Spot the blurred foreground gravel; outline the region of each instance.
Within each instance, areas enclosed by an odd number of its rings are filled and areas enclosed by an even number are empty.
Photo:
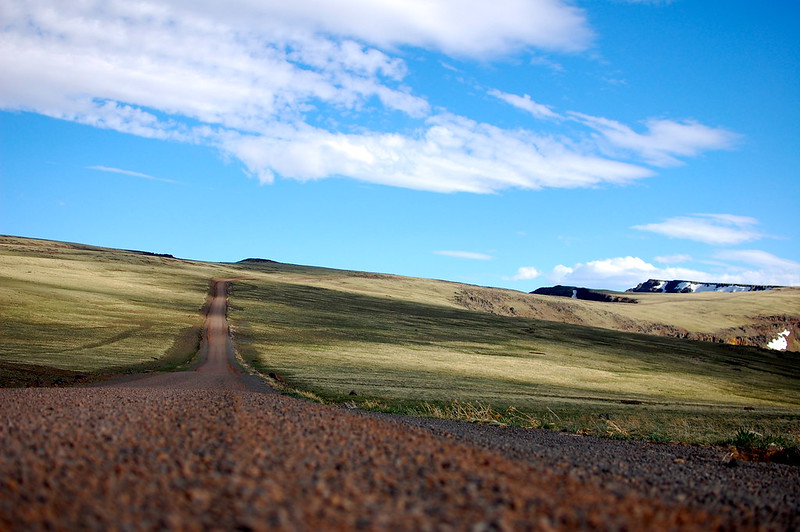
[[[549,529],[660,530],[673,529],[706,530],[752,526],[758,523],[729,521],[632,493],[613,493],[596,483],[583,483],[570,476],[553,472],[550,464],[513,461],[498,454],[446,441],[418,428],[370,418],[277,395],[243,391],[175,390],[152,388],[107,388],[99,389],[25,389],[1,391],[0,528],[11,530],[157,530],[363,530],[502,530]]]
[[[704,461],[691,454],[677,460],[671,447],[614,446],[620,442],[571,437],[545,431],[507,431],[497,429],[419,420],[402,422],[279,396],[234,368],[225,321],[224,287],[221,283],[208,320],[204,363],[195,371],[160,375],[92,388],[0,389],[0,530],[477,530],[794,530],[798,528],[798,467],[752,465],[728,468],[719,460]],[[728,489],[735,495],[728,499],[720,495]]]
[[[416,427],[423,427],[446,439],[474,446],[535,467],[545,465],[555,472],[566,474],[577,480],[601,486],[604,490],[622,497],[631,492],[659,499],[665,503],[685,506],[723,517],[737,528],[753,528],[765,530],[800,530],[800,467],[782,464],[733,461],[725,448],[677,444],[659,444],[636,441],[621,441],[539,429],[528,429],[470,424],[448,420],[377,414]]]

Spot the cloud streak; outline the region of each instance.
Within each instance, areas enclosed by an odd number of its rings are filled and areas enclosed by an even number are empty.
[[[680,157],[694,157],[706,151],[714,150],[733,149],[741,139],[740,135],[721,128],[712,128],[693,120],[677,121],[658,119],[652,119],[645,121],[646,132],[638,133],[628,126],[614,120],[592,116],[576,112],[569,112],[571,117],[595,131],[594,139],[607,153],[618,156],[628,154],[654,166],[663,167],[673,166],[682,164]]]
[[[180,182],[169,179],[156,177],[148,174],[105,166],[96,165],[87,167],[88,169],[110,173],[114,173],[150,180],[158,181],[173,184],[178,184]]]
[[[492,88],[488,93],[489,95],[497,98],[540,119],[561,119],[562,117],[556,113],[548,106],[533,101],[527,93],[522,96],[503,92]]]
[[[634,229],[660,234],[672,238],[687,239],[714,245],[734,245],[763,238],[765,236],[753,228],[759,223],[756,219],[750,217],[727,214],[697,214],[689,216],[682,216],[670,218],[662,222],[633,226]]]
[[[493,258],[491,255],[480,253],[466,251],[448,250],[440,250],[438,251],[434,251],[434,254],[454,258],[472,260],[492,260]]]

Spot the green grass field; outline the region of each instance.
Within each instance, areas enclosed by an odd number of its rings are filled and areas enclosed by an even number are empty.
[[[800,366],[798,354],[675,339],[466,309],[457,300],[466,291],[479,291],[500,304],[552,309],[585,309],[583,317],[641,310],[650,322],[691,307],[679,318],[695,328],[703,320],[725,325],[743,322],[750,316],[783,313],[797,303],[798,291],[776,292],[769,297],[679,297],[646,293],[643,304],[629,305],[539,298],[516,292],[466,286],[455,283],[255,261],[233,265],[200,263],[141,253],[0,236],[0,381],[3,385],[68,384],[83,377],[135,371],[167,370],[187,365],[197,350],[202,307],[212,278],[245,278],[233,282],[229,315],[240,357],[258,372],[281,374],[284,390],[320,400],[369,409],[497,423],[550,428],[626,438],[710,443],[758,436],[762,441],[797,446],[800,435]]]

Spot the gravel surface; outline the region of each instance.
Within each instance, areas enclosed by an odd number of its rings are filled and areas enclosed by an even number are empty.
[[[207,341],[201,365],[194,371],[107,383],[103,387],[14,389],[0,390],[0,530],[666,530],[791,529],[797,525],[797,472],[793,469],[764,469],[765,474],[740,477],[730,474],[750,471],[750,466],[721,470],[718,461],[706,471],[715,485],[744,483],[732,505],[743,507],[739,513],[725,510],[717,498],[704,505],[696,487],[707,483],[687,466],[704,462],[687,449],[681,465],[659,457],[675,449],[646,451],[638,447],[606,447],[607,442],[538,431],[535,439],[529,431],[493,431],[491,427],[457,427],[428,420],[400,422],[280,396],[262,384],[245,378],[231,363],[232,356],[225,318],[225,284],[220,282],[207,324]],[[759,509],[771,489],[786,494],[772,499],[776,506],[769,515]],[[685,486],[687,497],[679,498],[679,485]],[[674,479],[664,483],[658,479],[666,474]]]
[[[621,441],[539,429],[528,429],[472,424],[454,421],[379,414],[370,414],[426,429],[444,438],[497,453],[509,459],[537,466],[545,463],[554,471],[582,481],[593,483],[612,493],[622,496],[631,492],[660,499],[669,504],[678,504],[720,515],[740,526],[781,530],[800,530],[800,467],[780,464],[744,462],[732,459],[726,448],[673,444],[659,444],[634,441]]]

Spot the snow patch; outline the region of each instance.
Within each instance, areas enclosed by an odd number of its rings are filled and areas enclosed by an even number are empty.
[[[674,288],[678,291],[682,291],[687,289],[691,292],[696,292],[701,285],[702,284],[685,281],[680,283]]]
[[[771,341],[767,344],[767,348],[775,350],[785,351],[788,347],[788,341],[787,339],[791,333],[789,330],[785,330],[780,333],[778,337]]]
[[[676,291],[681,291],[686,290],[693,293],[712,292],[724,292],[728,293],[739,292],[748,292],[753,290],[753,287],[749,286],[722,284],[700,283],[685,281],[677,284],[675,288]],[[667,289],[657,286],[663,291]]]

